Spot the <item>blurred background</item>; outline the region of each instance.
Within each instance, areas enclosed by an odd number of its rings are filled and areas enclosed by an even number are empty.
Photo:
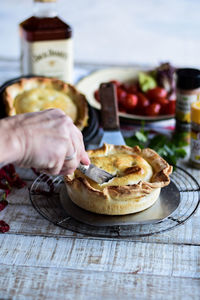
[[[200,0],[122,0],[58,0],[58,10],[61,17],[72,26],[74,34],[74,46],[75,50],[74,54],[75,62],[80,63],[95,63],[100,64],[105,63],[122,65],[120,64],[143,65],[155,65],[161,62],[168,61],[177,66],[187,66],[200,67],[200,40],[199,36],[200,20],[199,16],[200,6]],[[18,59],[20,54],[18,24],[23,20],[32,15],[32,0],[7,0],[1,1],[0,20],[1,33],[0,38],[0,58]]]

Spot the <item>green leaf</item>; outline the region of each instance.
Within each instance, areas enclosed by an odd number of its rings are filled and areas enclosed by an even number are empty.
[[[137,136],[138,141],[143,142],[141,143],[146,143],[147,141],[147,136],[143,133],[145,132],[137,131],[135,133],[136,138]]]
[[[149,147],[155,150],[155,152],[157,148],[158,149],[162,147],[167,143],[167,139],[166,136],[158,134],[159,135],[154,136],[150,141],[148,147]]]
[[[152,76],[147,74],[148,73],[140,72],[139,73],[139,84],[142,91],[145,92],[156,87],[157,85],[156,81],[155,80]]]
[[[184,158],[187,154],[186,150],[182,148],[177,148],[175,151],[176,156],[179,158]]]
[[[168,146],[166,143],[164,146],[164,148],[169,155],[173,156],[174,154],[174,153],[173,149]]]
[[[141,148],[143,148],[148,147],[153,149],[170,164],[175,166],[177,163],[178,159],[183,158],[187,155],[186,151],[183,147],[187,145],[187,143],[185,140],[185,135],[183,134],[175,134],[172,136],[173,137],[160,134],[155,135],[153,138],[150,138],[149,131],[145,131],[144,128],[144,124],[142,124],[142,127],[137,131],[135,133],[132,137],[126,138],[125,139],[127,145],[133,147],[137,145]]]
[[[185,132],[180,132],[182,133],[177,133],[173,134],[171,141],[172,143],[178,147],[183,147],[188,145],[188,143],[186,139],[187,135],[187,133]]]
[[[125,141],[128,146],[132,147],[137,146],[141,146],[139,147],[144,148],[144,145],[140,143],[136,137],[134,135],[133,137],[125,138]]]

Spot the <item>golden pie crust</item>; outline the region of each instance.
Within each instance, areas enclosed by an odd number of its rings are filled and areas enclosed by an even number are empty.
[[[151,148],[141,149],[137,146],[133,148],[126,146],[117,146],[108,144],[104,144],[101,148],[88,151],[89,156],[92,163],[108,172],[109,172],[117,176],[108,182],[103,184],[97,184],[77,170],[71,175],[65,176],[65,182],[68,194],[72,201],[80,207],[84,209],[98,214],[115,215],[122,215],[134,213],[141,211],[153,205],[159,196],[161,188],[169,184],[170,182],[170,175],[172,171],[172,167]]]
[[[30,112],[35,112],[40,111],[51,108],[59,108],[64,111],[67,115],[71,117],[75,125],[81,130],[87,125],[88,117],[88,107],[87,102],[84,95],[78,92],[73,86],[62,81],[57,79],[52,78],[38,77],[34,77],[30,78],[23,78],[17,82],[7,87],[4,92],[4,101],[6,108],[6,112],[8,116],[12,116],[18,114]]]

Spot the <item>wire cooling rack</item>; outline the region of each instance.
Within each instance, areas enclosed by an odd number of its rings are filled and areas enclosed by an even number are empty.
[[[196,211],[200,201],[200,186],[196,179],[183,169],[177,166],[171,177],[171,181],[175,184],[179,191],[180,195],[180,203],[177,209],[168,217],[156,223],[150,224],[126,225],[104,226],[99,227],[85,224],[76,220],[68,214],[61,204],[60,197],[60,192],[63,186],[62,178],[58,176],[57,177],[49,176],[42,174],[34,181],[30,189],[30,199],[37,212],[52,223],[63,228],[76,232],[93,236],[110,237],[131,237],[148,236],[164,232],[172,229],[186,222]]]

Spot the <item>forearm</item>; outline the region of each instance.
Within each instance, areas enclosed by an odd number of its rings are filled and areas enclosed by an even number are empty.
[[[17,161],[18,158],[20,153],[20,145],[19,141],[17,137],[17,127],[13,119],[14,118],[6,118],[1,120],[0,121],[0,165],[3,165]]]

